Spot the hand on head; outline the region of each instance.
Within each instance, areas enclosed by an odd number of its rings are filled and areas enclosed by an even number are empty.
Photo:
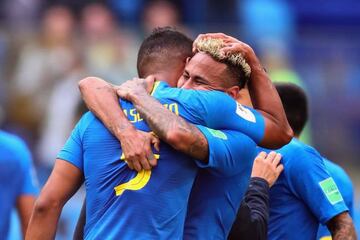
[[[221,39],[223,42],[223,46],[221,50],[221,51],[225,58],[225,56],[232,53],[241,53],[246,60],[248,56],[252,54],[255,54],[252,48],[247,44],[235,38],[225,34],[221,33],[205,33],[207,34],[202,34],[198,35],[198,36],[193,43],[193,51],[195,54],[198,50],[196,45],[199,40],[209,38]]]

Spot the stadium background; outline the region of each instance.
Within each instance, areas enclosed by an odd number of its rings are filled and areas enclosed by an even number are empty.
[[[360,137],[360,2],[355,0],[315,0],[309,1],[291,0],[228,0],[224,1],[208,0],[189,1],[185,0],[165,1],[128,0],[88,1],[0,0],[0,128],[17,134],[24,138],[32,151],[40,184],[45,182],[54,163],[55,157],[81,113],[86,110],[81,101],[76,82],[86,76],[95,75],[117,84],[136,76],[136,53],[142,39],[156,26],[176,26],[192,37],[205,32],[224,32],[247,42],[254,47],[274,81],[291,81],[305,87],[310,99],[310,123],[302,139],[317,148],[323,155],[344,167],[352,178],[355,188],[355,209],[359,216],[360,208],[359,202],[360,180],[359,169]],[[59,226],[57,239],[70,239],[78,216],[84,194],[82,189],[65,207]],[[19,239],[15,213],[10,239]],[[360,219],[355,219],[359,226]]]

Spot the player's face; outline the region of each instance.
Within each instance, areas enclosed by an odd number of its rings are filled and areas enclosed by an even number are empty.
[[[187,89],[206,90],[214,90],[225,91],[223,78],[227,76],[227,66],[223,63],[218,62],[208,55],[200,52],[195,54],[187,63],[184,70],[183,74],[180,78],[178,82],[178,87]]]

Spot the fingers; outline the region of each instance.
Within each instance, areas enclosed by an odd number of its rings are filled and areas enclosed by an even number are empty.
[[[134,161],[133,163],[134,169],[138,172],[142,170],[141,163],[140,165],[139,161]]]
[[[153,89],[155,80],[156,80],[154,76],[153,75],[149,75],[149,76],[145,78],[146,85],[146,89],[149,94]]]
[[[273,161],[276,156],[276,152],[272,151],[267,155],[266,160],[271,163],[273,162]]]
[[[284,168],[283,164],[279,164],[276,168],[276,172],[277,176],[279,176],[281,172],[282,172]]]
[[[142,169],[146,170],[150,170],[151,168],[151,166],[149,160],[147,156],[143,156],[145,157],[140,158],[140,162]],[[151,149],[149,149],[147,150],[151,152],[152,155]]]
[[[130,169],[134,170],[134,166],[132,162],[130,160],[130,162],[126,160],[125,161]]]
[[[126,91],[125,91],[120,87],[116,89],[116,92],[119,97],[122,98],[126,99],[127,93]]]
[[[158,166],[157,165],[158,160],[157,160],[152,152],[150,152],[147,157],[147,159],[148,159],[151,166],[152,167]]]
[[[282,157],[281,154],[277,153],[276,154],[276,155],[274,159],[273,160],[273,165],[277,166],[279,164]]]
[[[266,152],[263,151],[259,153],[256,158],[258,158],[265,159],[267,155]]]

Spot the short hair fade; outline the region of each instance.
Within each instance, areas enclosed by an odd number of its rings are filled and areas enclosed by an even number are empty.
[[[164,61],[170,61],[174,58],[185,59],[192,56],[192,46],[193,40],[188,37],[176,29],[172,27],[162,27],[160,28],[155,28],[151,34],[143,41],[141,45],[138,53],[137,64],[137,68],[139,76],[141,77],[145,76],[150,69],[146,67],[152,62],[160,59]]]

